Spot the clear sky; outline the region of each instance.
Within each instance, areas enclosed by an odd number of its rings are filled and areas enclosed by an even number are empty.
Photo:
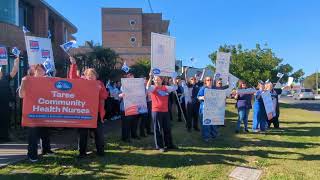
[[[190,65],[189,57],[195,57],[198,67],[203,67],[211,63],[207,55],[216,50],[220,45],[227,44],[242,44],[244,48],[254,48],[256,43],[264,44],[267,43],[269,47],[273,49],[277,56],[284,59],[284,63],[288,63],[292,65],[296,71],[301,67],[308,75],[320,68],[320,0],[151,0],[152,5],[154,12],[159,12],[163,13],[163,18],[170,20],[170,24],[169,29],[172,36],[176,37],[177,41],[177,59],[183,59],[184,65]],[[101,30],[101,7],[126,7],[143,8],[143,12],[151,12],[147,0],[45,0],[75,25],[78,27],[78,33],[75,34],[80,44],[87,40],[92,40],[98,43],[102,43]]]

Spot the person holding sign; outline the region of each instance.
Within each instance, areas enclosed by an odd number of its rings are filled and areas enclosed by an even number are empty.
[[[147,92],[151,94],[152,104],[152,116],[154,128],[154,133],[156,149],[157,149],[161,152],[165,152],[167,148],[168,149],[176,149],[177,147],[173,145],[172,139],[170,123],[170,116],[168,110],[168,105],[169,93],[177,90],[177,85],[175,80],[174,78],[176,77],[173,77],[173,85],[171,86],[162,85],[163,79],[162,81],[162,77],[158,76],[153,76],[152,70],[149,75],[151,75],[148,77],[150,77],[146,86]],[[153,78],[154,84],[155,85],[151,85],[152,81]]]
[[[97,127],[94,131],[95,141],[97,153],[98,156],[104,156],[104,130],[103,126],[105,113],[104,105],[105,101],[108,97],[108,93],[104,85],[101,81],[98,80],[99,86],[100,86],[99,97],[99,107],[97,123]],[[78,144],[79,148],[79,158],[82,158],[86,156],[87,145],[87,141],[89,130],[90,129],[84,128],[80,128],[79,131],[79,140]],[[69,75],[69,78],[73,79],[77,79],[81,78],[77,75],[77,67],[76,60],[72,57],[70,55],[70,61],[71,63]],[[97,81],[98,75],[98,74],[93,68],[89,68],[84,71],[84,75],[83,79],[88,80]]]
[[[268,90],[270,91],[273,103],[273,106],[275,111],[275,115],[272,119],[268,121],[268,125],[269,129],[272,123],[274,127],[275,128],[279,128],[279,114],[280,116],[279,100],[278,96],[280,93],[281,95],[282,90],[280,89],[275,90],[273,87],[273,86],[270,82],[267,87],[267,91]],[[279,91],[279,94],[278,93]]]
[[[266,124],[268,119],[264,104],[262,96],[263,93],[266,93],[265,88],[265,83],[261,81],[259,81],[258,88],[259,89],[255,94],[255,98],[253,112],[254,112],[253,117],[253,128],[252,126],[253,132],[265,131],[266,129]]]
[[[210,77],[206,77],[205,79],[204,86],[200,88],[197,97],[200,102],[199,114],[199,118],[201,121],[202,126],[201,133],[202,131],[202,136],[205,142],[207,142],[211,139],[215,138],[217,135],[217,127],[214,125],[204,125],[203,120],[204,109],[205,93],[206,89],[213,89],[213,79]]]
[[[0,113],[2,117],[1,116],[0,125],[0,142],[5,142],[10,140],[9,137],[10,118],[9,109],[9,103],[11,95],[10,90],[10,81],[14,78],[18,71],[19,63],[19,57],[16,57],[14,61],[14,65],[10,73],[8,74],[4,74],[3,69],[4,68],[0,68],[0,100],[1,98],[0,105]]]
[[[38,142],[40,138],[41,140],[42,154],[46,154],[51,155],[55,153],[51,150],[50,141],[49,130],[48,128],[40,127],[29,127],[28,130],[28,151],[27,155],[30,161],[33,162],[37,162],[38,160]],[[34,68],[33,72],[29,70],[30,74],[29,75],[39,78],[47,76],[46,75],[46,71],[45,67],[41,64],[37,64]],[[19,94],[20,98],[23,98],[28,95],[28,92],[26,92],[26,78],[25,76],[22,80],[21,86],[19,90]]]
[[[240,132],[241,121],[242,122],[244,123],[244,130],[245,132],[249,132],[248,127],[248,120],[249,112],[252,107],[251,102],[252,98],[252,94],[242,94],[236,93],[235,97],[233,97],[237,100],[236,105],[237,110],[238,108],[238,119],[236,128],[235,132],[238,133]],[[246,89],[247,87],[247,85],[245,81],[241,80],[239,82],[239,89]]]

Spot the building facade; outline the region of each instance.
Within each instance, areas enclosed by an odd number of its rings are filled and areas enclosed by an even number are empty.
[[[162,19],[162,13],[143,13],[141,8],[102,8],[102,43],[103,47],[112,49],[119,55],[122,60],[127,62],[128,66],[134,64],[137,60],[146,58],[150,60],[151,38],[151,32],[163,34],[168,34],[169,21]]]
[[[9,52],[12,47],[17,47],[25,53],[26,49],[24,35],[22,28],[24,26],[30,31],[27,35],[35,36],[40,37],[48,37],[48,31],[50,30],[51,34],[52,46],[57,69],[59,72],[59,67],[61,66],[67,57],[63,50],[58,46],[69,40],[74,39],[73,34],[77,32],[77,28],[47,3],[43,0],[1,0],[0,13],[0,44],[6,46]],[[14,62],[9,58],[8,68],[5,69],[10,70],[10,66]]]

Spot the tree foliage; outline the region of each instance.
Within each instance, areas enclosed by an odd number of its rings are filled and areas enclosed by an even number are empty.
[[[92,51],[87,53],[79,54],[75,56],[77,61],[78,69],[79,67],[80,72],[82,72],[87,68],[94,68],[97,72],[99,75],[99,79],[103,81],[104,83],[113,73],[111,72],[115,71],[117,66],[119,66],[120,62],[118,60],[118,56],[115,51],[112,50],[108,48],[104,48],[101,46],[92,46]]]
[[[316,90],[316,73],[315,73],[311,74],[312,75],[306,77],[303,81],[303,84],[305,88],[308,88]],[[320,88],[319,83],[320,85],[320,73],[318,73],[318,89]]]
[[[130,67],[132,69],[130,70],[135,76],[136,77],[148,77],[150,71],[151,65],[151,61],[148,59],[139,59],[136,64]]]
[[[302,70],[299,70],[293,74],[290,73],[294,70],[290,64],[281,64],[283,60],[275,55],[271,48],[268,48],[266,44],[263,48],[258,43],[254,49],[243,49],[241,44],[237,45],[238,46],[232,45],[228,45],[220,46],[218,52],[231,52],[232,56],[230,66],[230,73],[248,82],[248,85],[255,86],[259,80],[265,81],[268,79],[273,82],[277,82],[279,78],[277,77],[277,73],[283,73],[284,75],[280,82],[285,83],[290,75],[294,75],[298,82],[304,74]],[[215,66],[217,51],[215,51],[208,56],[212,61],[213,65]]]

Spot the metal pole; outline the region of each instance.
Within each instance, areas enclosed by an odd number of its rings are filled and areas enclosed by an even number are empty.
[[[316,73],[316,93],[318,96],[318,91],[319,87],[318,82],[319,84],[318,79],[318,75],[319,73],[317,68]]]

